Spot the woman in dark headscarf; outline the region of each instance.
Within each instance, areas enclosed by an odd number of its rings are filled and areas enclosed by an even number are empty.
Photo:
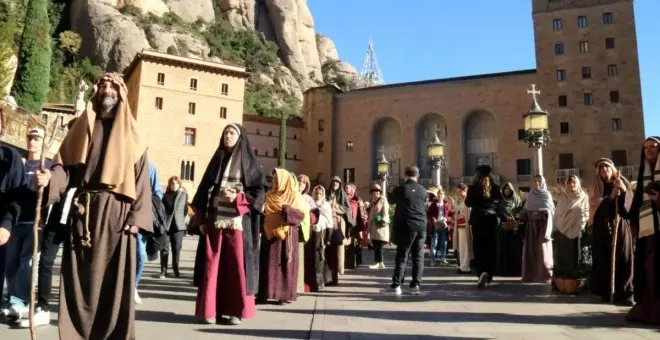
[[[352,217],[349,199],[342,187],[342,183],[340,178],[336,176],[332,178],[329,189],[327,191],[327,199],[331,204],[333,215],[333,228],[328,230],[326,252],[326,266],[324,274],[326,285],[330,286],[338,284],[338,275],[344,275],[345,247],[349,239],[347,232],[355,223]]]
[[[210,161],[192,202],[195,214],[190,227],[200,229],[201,235],[195,269],[199,287],[196,308],[196,315],[208,323],[216,323],[216,316],[229,315],[228,323],[234,325],[239,324],[241,319],[255,316],[255,295],[258,290],[259,266],[259,240],[260,212],[263,206],[266,183],[265,179],[243,127],[238,124],[229,124],[224,128],[220,145]]]
[[[483,288],[492,281],[494,275],[496,270],[497,260],[496,229],[499,223],[499,215],[498,211],[501,198],[501,192],[499,186],[493,183],[493,178],[490,176],[492,169],[489,165],[482,165],[477,168],[477,172],[474,182],[468,189],[465,205],[471,209],[470,216],[470,223],[472,227],[476,275],[478,275],[478,288]]]
[[[514,223],[520,220],[519,214],[523,207],[523,201],[517,193],[512,183],[506,182],[502,188],[502,200],[500,206],[500,212],[503,223],[499,227],[497,235],[497,266],[499,275],[507,277],[516,277],[521,275],[522,267],[523,229],[518,227],[518,223]]]
[[[523,252],[523,259],[522,282],[550,283],[553,273],[554,261],[553,259],[552,236],[555,207],[552,196],[548,188],[544,177],[540,175],[534,176],[534,188],[528,193],[524,208],[524,218],[527,222],[525,233]]]

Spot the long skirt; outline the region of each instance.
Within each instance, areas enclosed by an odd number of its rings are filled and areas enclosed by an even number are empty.
[[[299,238],[298,231],[298,227],[290,227],[290,231],[285,240],[278,240],[276,239],[268,240],[263,233],[261,245],[260,280],[258,298],[260,300],[293,301],[297,300],[298,261]]]
[[[325,259],[326,259],[323,273],[325,284],[329,286],[336,285],[338,284],[339,272],[339,267],[341,263],[339,254],[342,253],[344,249],[344,245],[332,245],[325,247]]]
[[[322,245],[322,232],[312,231],[309,239],[304,248],[305,255],[304,256],[304,278],[305,292],[318,292],[321,285],[323,285],[321,274],[322,269],[324,265],[324,257]]]
[[[522,282],[545,283],[550,282],[553,274],[553,255],[552,242],[546,239],[546,229],[548,226],[548,212],[530,212],[528,215],[528,223],[525,232],[523,252]]]
[[[560,278],[575,278],[579,277],[580,273],[581,243],[581,238],[579,237],[572,239],[569,238],[560,232],[555,232],[553,236],[554,240],[553,244],[554,248],[554,276]]]
[[[199,285],[196,303],[196,316],[208,319],[223,315],[237,317],[242,319],[254,317],[256,309],[254,296],[247,295],[246,280],[244,265],[243,232],[235,230],[225,229],[209,228],[207,234],[203,236],[205,259],[205,265],[204,276]]]
[[[520,277],[522,270],[522,259],[523,237],[523,230],[520,228],[513,230],[507,230],[500,227],[497,233],[497,271],[498,275],[506,277]]]
[[[645,278],[645,288],[641,295],[641,299],[638,299],[637,304],[627,313],[626,318],[630,321],[640,322],[642,323],[658,325],[660,324],[660,299],[655,291],[655,252],[653,239],[650,235],[646,241],[644,266]]]
[[[592,249],[592,276],[589,281],[589,287],[592,292],[600,297],[605,302],[609,302],[611,292],[612,248],[612,242],[613,238],[610,229],[610,223],[601,219],[594,218],[593,228]],[[632,298],[633,294],[633,268],[634,264],[633,245],[633,236],[630,224],[627,220],[621,218],[618,233],[616,251],[615,279],[614,286],[614,295],[615,302],[622,302]]]
[[[305,282],[304,278],[305,266],[305,243],[299,241],[298,246],[298,262],[297,289],[297,293],[300,294],[305,293]]]

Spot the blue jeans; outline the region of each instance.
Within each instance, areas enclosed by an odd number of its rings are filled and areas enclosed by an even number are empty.
[[[6,254],[6,274],[9,302],[10,306],[16,308],[28,307],[31,287],[33,283],[32,276],[32,269],[33,233],[33,222],[27,223],[19,223],[12,229],[12,233],[5,250]]]
[[[139,231],[137,234],[137,248],[136,267],[137,271],[136,276],[136,288],[141,280],[145,262],[147,258],[146,247],[146,239]]]
[[[434,227],[433,232],[431,238],[431,245],[430,250],[431,258],[437,260],[445,260],[447,255],[448,233],[448,228],[445,226],[444,228]],[[440,253],[438,257],[438,252]]]

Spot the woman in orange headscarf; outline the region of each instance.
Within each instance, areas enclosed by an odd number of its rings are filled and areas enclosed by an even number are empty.
[[[272,176],[272,185],[266,196],[264,207],[264,230],[261,243],[260,276],[259,293],[257,297],[258,301],[274,300],[282,302],[290,302],[297,300],[298,258],[299,249],[298,244],[300,237],[304,240],[309,237],[310,228],[309,207],[299,190],[299,185],[295,175],[283,169],[274,169]]]

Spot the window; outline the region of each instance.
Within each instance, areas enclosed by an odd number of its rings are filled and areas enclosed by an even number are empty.
[[[615,39],[613,38],[606,38],[605,42],[606,48],[607,49],[614,49],[615,47]]]
[[[196,91],[197,89],[197,79],[193,78],[191,78],[190,81],[190,89]]]
[[[562,31],[563,29],[563,24],[562,19],[553,19],[552,23],[553,29],[553,31]]]
[[[258,156],[258,151],[255,147],[254,150],[253,150],[255,154],[255,156]]]
[[[258,135],[260,135],[260,131],[258,128],[256,131],[257,136]]]
[[[555,55],[559,56],[564,54],[564,47],[563,43],[558,43],[556,44],[554,49]]]
[[[197,129],[193,128],[186,127],[185,130],[184,141],[184,145],[194,146],[195,144],[196,134],[196,130]]]
[[[157,84],[160,85],[164,85],[165,79],[165,74],[163,73],[158,73],[157,76]]]
[[[318,121],[318,131],[324,131],[324,120],[322,119]]]
[[[525,138],[525,130],[523,129],[518,129],[518,140],[521,141],[519,140],[524,140]]]
[[[574,167],[574,163],[573,154],[571,153],[560,153],[559,156],[559,169],[573,169]]]
[[[577,24],[579,28],[586,28],[587,26],[587,17],[585,16],[578,16],[577,20]]]
[[[297,160],[297,154],[294,154],[293,156],[293,160]]]
[[[622,120],[619,118],[616,118],[612,119],[612,131],[614,132],[618,132],[622,131]]]
[[[565,95],[560,95],[558,98],[558,106],[561,107],[566,107],[567,105],[567,96]]]
[[[194,115],[196,112],[196,104],[193,102],[189,102],[188,107],[188,114],[190,114]]]
[[[569,126],[569,122],[560,122],[560,132],[562,135],[569,134],[570,129]]]
[[[220,110],[220,118],[222,119],[226,119],[227,117],[227,108],[225,107],[221,107]],[[259,134],[259,130],[257,130],[257,134]]]
[[[615,166],[624,166],[628,165],[627,158],[627,154],[626,150],[612,150],[611,153],[611,158]]]
[[[272,136],[272,131],[269,131],[268,134],[268,136]]]
[[[293,136],[294,141],[295,140],[297,139],[297,135],[295,133]]]
[[[566,79],[566,71],[563,69],[561,69],[556,71],[556,77],[558,82],[564,82]]]
[[[228,95],[228,86],[230,85],[222,83],[224,84],[221,85],[221,95],[226,95],[224,96]]]
[[[276,157],[280,156],[279,155],[279,149],[277,148],[273,148],[273,155]]]
[[[343,183],[347,184],[351,183],[355,183],[355,169],[353,168],[345,168],[343,171],[343,178],[344,182]]]
[[[587,79],[591,78],[591,68],[589,67],[582,67],[581,69],[582,75],[582,79]]]
[[[324,143],[322,142],[318,142],[318,152],[321,153],[325,151],[323,151],[324,149]]]
[[[588,106],[593,104],[593,97],[591,93],[585,93],[583,96],[584,105],[586,105]]]
[[[612,12],[606,12],[602,14],[603,24],[612,24],[613,22],[613,16]]]
[[[155,108],[159,110],[162,110],[163,108],[163,98],[161,97],[156,97],[155,100]]]
[[[529,159],[517,159],[517,175],[520,176],[527,176],[531,175],[531,160]]]
[[[613,103],[619,103],[620,101],[619,95],[619,91],[615,91],[617,90],[613,91],[610,91],[610,102]]]
[[[183,180],[190,181],[194,181],[195,166],[195,162],[193,161],[185,161],[181,160],[180,178]]]
[[[618,68],[616,64],[611,64],[609,65],[608,66],[608,76],[613,77],[618,76]]]
[[[583,53],[588,53],[589,51],[589,45],[588,41],[580,41],[579,45],[580,47],[580,52]]]

